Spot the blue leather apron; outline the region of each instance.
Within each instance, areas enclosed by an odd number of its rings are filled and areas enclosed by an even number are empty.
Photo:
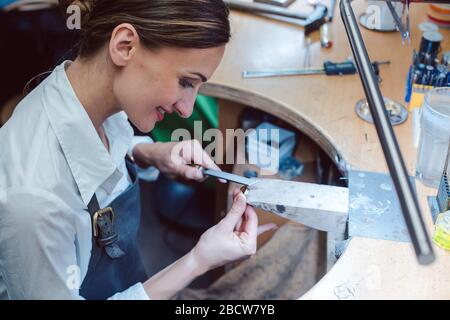
[[[80,295],[86,299],[106,299],[117,293],[122,291],[139,282],[144,282],[147,278],[138,247],[137,235],[139,230],[141,210],[139,181],[137,177],[135,165],[127,157],[126,165],[133,183],[105,209],[100,209],[95,194],[88,205],[88,209],[93,224],[92,251],[87,272],[80,289]]]

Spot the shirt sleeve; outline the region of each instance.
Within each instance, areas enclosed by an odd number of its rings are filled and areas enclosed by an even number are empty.
[[[124,291],[116,294],[109,298],[109,300],[150,300],[149,296],[148,296],[143,287],[142,283],[136,283],[136,284]]]
[[[137,173],[140,179],[147,181],[156,181],[159,176],[159,170],[154,167],[142,168],[136,165],[137,169]],[[128,152],[128,153],[131,157],[133,149],[137,144],[142,143],[154,143],[153,139],[148,136],[133,136],[132,142]]]
[[[76,231],[74,217],[75,213],[59,198],[47,191],[38,189],[28,190],[8,190],[0,195],[0,269],[2,277],[5,282],[9,299],[83,299],[79,292],[82,281],[79,267],[77,263]],[[116,294],[110,299],[149,299],[141,284],[137,284],[122,292]]]

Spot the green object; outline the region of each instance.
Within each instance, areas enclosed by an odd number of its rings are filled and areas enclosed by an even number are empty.
[[[164,120],[157,123],[155,127],[150,134],[154,141],[163,142],[168,142],[172,141],[171,138],[172,132],[177,129],[186,129],[190,132],[192,140],[194,137],[194,121],[202,121],[202,136],[205,131],[211,128],[218,128],[218,106],[217,102],[214,98],[198,94],[194,107],[192,115],[187,119],[180,117],[177,113],[167,114]],[[214,189],[214,179],[208,179],[205,186],[210,189]],[[209,140],[206,144],[210,144]],[[203,147],[207,147],[204,144]]]
[[[153,130],[152,129],[151,135],[155,141],[163,142],[167,142],[171,141],[172,132],[177,129],[187,129],[190,133],[192,138],[194,138],[194,121],[202,121],[202,133],[208,129],[213,128],[218,128],[218,105],[215,99],[207,96],[199,95],[196,100],[192,116],[186,119],[181,117],[175,112],[166,116],[162,122],[158,122]]]

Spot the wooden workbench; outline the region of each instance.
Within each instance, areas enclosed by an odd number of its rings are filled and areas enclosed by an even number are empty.
[[[228,46],[223,60],[211,81],[203,86],[201,93],[256,108],[275,115],[291,124],[310,137],[334,160],[340,170],[344,172],[350,168],[378,172],[387,172],[385,161],[374,126],[359,119],[354,110],[357,101],[365,97],[358,75],[340,77],[314,76],[250,79],[243,79],[240,72],[249,70],[301,68],[304,62],[305,42],[302,28],[296,25],[275,21],[271,19],[233,11],[231,15],[232,25],[232,40]],[[300,298],[310,299],[423,298],[450,298],[450,254],[435,246],[436,261],[430,266],[420,266],[416,260],[412,244],[353,237],[347,249],[330,271],[308,292]],[[361,29],[372,60],[391,60],[390,66],[381,66],[381,89],[385,97],[404,103],[405,80],[413,49],[418,47],[422,35],[416,26],[425,19],[426,5],[411,5],[412,46],[402,46],[400,34],[375,32]],[[331,26],[334,46],[330,49],[321,49],[317,31],[312,35],[311,56],[311,66],[321,67],[324,60],[341,61],[352,55],[337,6],[334,20]],[[409,173],[413,175],[416,151],[413,145],[412,116],[407,122],[394,128]],[[424,218],[431,236],[433,229],[433,223],[426,202],[427,195],[435,195],[436,191],[417,183],[417,189]],[[450,31],[440,30],[444,34],[443,49],[450,50]],[[358,0],[353,5],[357,14],[363,12],[366,1]],[[294,6],[300,8],[303,1],[298,1]]]

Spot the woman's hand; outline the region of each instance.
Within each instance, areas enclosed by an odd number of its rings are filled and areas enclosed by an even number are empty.
[[[275,228],[276,224],[270,224],[264,225],[258,228],[258,218],[253,208],[247,206],[245,196],[237,189],[234,193],[234,203],[231,209],[225,217],[216,225],[209,229],[203,234],[195,247],[188,253],[149,279],[144,284],[144,288],[150,298],[155,299],[169,299],[177,292],[186,286],[195,278],[211,269],[232,261],[254,254],[256,251],[256,239],[258,234]]]
[[[203,180],[204,176],[201,170],[189,165],[190,164],[196,164],[208,169],[221,170],[203,149],[200,143],[196,140],[186,140],[188,141],[177,142],[155,143],[142,143],[135,146],[133,150],[133,156],[136,162],[139,166],[144,168],[150,166],[154,166],[159,169],[162,173],[171,174],[192,180]]]
[[[247,205],[245,196],[237,188],[234,193],[234,202],[232,207],[225,217],[216,225],[207,230],[200,238],[199,242],[191,251],[193,257],[201,269],[206,271],[225,264],[254,254],[257,248],[256,244],[258,234],[276,228],[276,224],[268,224],[258,227],[258,218],[256,213],[252,207]]]

